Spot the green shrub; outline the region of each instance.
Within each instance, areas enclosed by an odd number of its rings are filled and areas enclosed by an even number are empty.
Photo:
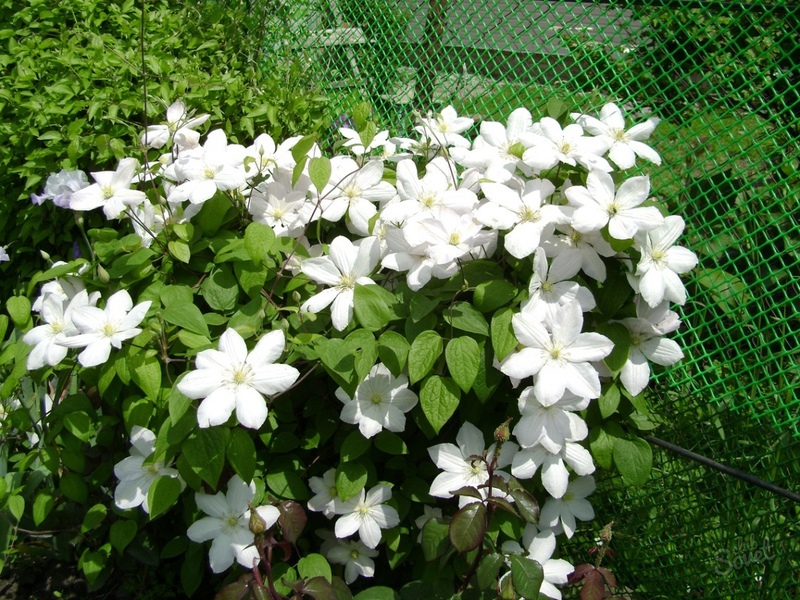
[[[0,62],[4,70],[0,87],[0,182],[4,192],[0,205],[0,244],[8,248],[12,261],[0,265],[0,297],[7,297],[18,283],[43,266],[39,251],[51,252],[74,242],[78,235],[73,214],[48,204],[43,228],[42,210],[31,207],[30,194],[41,192],[48,173],[79,168],[89,172],[116,162],[144,124],[163,118],[165,107],[180,97],[189,108],[212,107],[211,120],[232,138],[251,136],[255,128],[282,137],[300,132],[311,133],[327,127],[324,98],[310,90],[298,64],[272,61],[270,70],[263,69],[261,44],[252,42],[258,29],[239,12],[198,2],[176,3],[165,0],[148,0],[143,19],[139,3],[132,0],[58,2],[54,0],[0,0]],[[86,216],[88,226],[97,225],[95,216]]]

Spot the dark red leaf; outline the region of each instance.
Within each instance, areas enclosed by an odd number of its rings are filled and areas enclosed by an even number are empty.
[[[603,576],[607,584],[613,588],[618,587],[616,578],[614,574],[608,569],[604,567],[599,567],[598,570]]]
[[[293,501],[285,501],[278,504],[277,507],[281,514],[278,521],[282,531],[284,540],[292,545],[300,536],[307,522],[307,515],[301,505]]]
[[[584,578],[588,572],[595,570],[595,566],[589,563],[585,563],[575,567],[575,569],[570,575],[568,579],[568,583],[573,584],[578,582]]]
[[[603,600],[605,588],[603,578],[599,571],[593,569],[585,575],[583,585],[581,589],[581,600]]]
[[[462,487],[450,493],[456,496],[466,496],[475,498],[480,500],[482,497],[477,489],[470,487]]]
[[[488,502],[500,508],[501,508],[515,516],[519,516],[517,511],[512,504],[503,498],[495,497],[488,497]]]

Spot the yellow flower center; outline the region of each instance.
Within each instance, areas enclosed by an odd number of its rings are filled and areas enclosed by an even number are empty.
[[[108,337],[112,337],[117,331],[116,327],[112,324],[111,323],[107,323],[103,326],[102,331],[103,335],[107,336]]]
[[[106,186],[102,188],[102,193],[105,200],[107,200],[114,196],[114,191],[110,186]]]
[[[540,216],[539,212],[532,209],[528,207],[524,207],[520,213],[520,217],[522,222],[535,222],[540,220]]]
[[[450,245],[456,246],[460,244],[461,242],[460,234],[456,232],[452,233],[451,233],[448,241]]]
[[[370,399],[371,402],[376,405],[381,403],[382,399],[381,395],[377,393],[374,393]]]

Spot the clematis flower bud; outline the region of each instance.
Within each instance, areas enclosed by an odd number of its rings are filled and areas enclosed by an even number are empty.
[[[510,438],[511,433],[510,430],[509,425],[512,419],[513,418],[509,418],[496,429],[494,433],[494,441],[500,444],[507,442]]]
[[[265,521],[258,513],[255,507],[251,503],[250,507],[249,530],[255,534],[259,534],[264,533],[268,529],[267,525]]]

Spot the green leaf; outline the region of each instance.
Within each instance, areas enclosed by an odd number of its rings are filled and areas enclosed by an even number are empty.
[[[449,310],[443,313],[445,321],[451,324],[453,328],[485,336],[489,336],[489,326],[482,314],[477,310],[468,302],[455,302]]]
[[[170,391],[168,401],[168,409],[172,425],[177,424],[191,405],[192,400],[180,392],[178,388],[178,384],[180,380],[177,380]]]
[[[194,234],[194,226],[190,223],[176,223],[172,225],[172,229],[178,238],[188,243],[192,238]]]
[[[399,376],[405,368],[410,348],[410,345],[405,337],[394,331],[386,331],[380,337],[378,341],[378,355],[381,361],[390,371],[395,377]]]
[[[6,309],[14,324],[20,329],[25,329],[28,323],[32,321],[31,314],[31,302],[27,297],[21,296],[13,296],[6,300]]]
[[[206,558],[206,552],[203,546],[199,544],[190,544],[187,550],[183,561],[181,565],[180,576],[181,586],[187,598],[191,597],[196,591],[203,581],[204,577],[204,562]]]
[[[539,522],[540,508],[538,502],[535,497],[526,490],[520,487],[509,488],[509,493],[515,501],[515,506],[520,515],[529,523],[535,524]]]
[[[340,451],[340,456],[343,461],[353,461],[365,453],[370,447],[370,440],[366,439],[359,431],[353,431],[345,438]]]
[[[20,495],[16,494],[9,497],[7,501],[7,506],[9,511],[14,517],[17,522],[19,522],[24,512],[25,506],[25,499]]]
[[[392,455],[403,455],[408,454],[408,447],[400,436],[392,432],[385,430],[383,430],[374,437],[375,447],[382,451]]]
[[[420,403],[425,416],[435,433],[439,432],[444,424],[451,418],[458,406],[460,399],[460,390],[457,384],[451,379],[438,376],[431,376],[423,381],[420,390]]]
[[[621,397],[620,391],[616,384],[612,383],[603,393],[598,400],[598,404],[601,415],[605,419],[614,414],[617,410]]]
[[[295,161],[299,162],[302,158],[307,156],[309,151],[312,149],[316,140],[316,136],[312,134],[301,138],[292,148],[291,152]]]
[[[504,556],[496,553],[492,553],[485,556],[481,561],[476,572],[478,589],[485,589],[496,586],[500,568],[504,563]]]
[[[425,560],[430,562],[444,555],[450,549],[449,534],[449,526],[436,518],[432,518],[425,523],[422,529],[422,534],[421,543]]]
[[[137,523],[133,520],[124,519],[115,522],[111,525],[110,532],[110,541],[113,547],[121,554],[127,546],[134,538],[137,532]]]
[[[168,309],[175,306],[193,305],[194,294],[191,288],[185,285],[164,285],[159,292],[159,297],[164,307]]]
[[[609,272],[607,277],[600,288],[593,291],[593,293],[598,307],[604,316],[610,319],[614,318],[633,293],[633,291],[624,272],[620,270],[616,272]]]
[[[272,228],[267,225],[261,223],[253,222],[248,225],[245,231],[244,240],[245,249],[250,258],[256,265],[260,265],[267,256],[271,249],[276,236]]]
[[[516,295],[518,291],[516,287],[507,281],[502,279],[496,279],[483,282],[477,285],[474,291],[473,298],[474,305],[480,312],[485,313],[492,312],[501,307],[513,299]]]
[[[312,157],[308,163],[308,173],[312,183],[316,187],[317,191],[321,194],[323,190],[330,180],[332,170],[330,160],[326,157]]]
[[[616,375],[626,363],[629,353],[631,342],[630,332],[625,326],[620,323],[599,323],[595,331],[607,337],[613,342],[614,346],[613,351],[603,360],[607,367]]]
[[[193,472],[209,484],[212,488],[216,488],[220,476],[225,463],[225,450],[228,442],[229,430],[221,427],[199,428],[182,444],[182,451]]]
[[[90,585],[94,583],[103,571],[109,556],[105,552],[99,551],[91,551],[87,548],[81,556],[79,560],[79,565],[87,581]]]
[[[361,463],[355,462],[343,462],[337,467],[335,477],[337,493],[341,501],[346,501],[360,493],[366,483],[368,478],[367,469]]]
[[[143,354],[138,354],[133,356],[130,361],[129,365],[131,369],[131,378],[134,382],[146,395],[150,399],[157,402],[160,394],[162,373],[161,367],[161,363],[156,354],[156,350],[150,350]]]
[[[452,378],[465,393],[470,390],[477,376],[479,368],[479,362],[482,356],[478,343],[472,338],[464,336],[457,338],[451,339],[448,343],[445,350],[445,358],[448,369]]]
[[[235,210],[231,204],[230,200],[222,194],[215,194],[212,198],[203,203],[201,210],[193,219],[193,223],[199,226],[205,236],[213,236],[227,220],[228,213],[235,214]]]
[[[464,553],[479,547],[482,543],[487,529],[487,508],[482,502],[474,502],[463,507],[454,514],[449,526],[449,538],[454,548],[460,553]]]
[[[511,565],[512,580],[515,589],[518,593],[526,598],[538,598],[541,586],[544,580],[543,570],[541,565],[537,561],[518,555],[511,555],[510,559]]]
[[[614,441],[613,457],[614,463],[622,476],[628,483],[639,488],[647,482],[652,466],[652,449],[647,441],[641,438],[627,439],[619,438]]]
[[[623,437],[624,433],[617,423],[608,422],[599,427],[595,426],[590,429],[588,438],[590,451],[598,465],[605,469],[611,469],[612,465],[613,453],[614,445],[616,437]],[[618,435],[614,436],[607,431],[613,428],[618,430]]]
[[[181,327],[189,331],[206,337],[210,337],[208,326],[200,309],[191,301],[170,304],[161,312],[161,316],[167,323]]]
[[[256,467],[256,450],[255,445],[250,435],[242,429],[238,428],[232,429],[226,455],[229,463],[244,482],[252,482]]]
[[[233,310],[236,306],[239,293],[239,286],[235,277],[227,267],[221,267],[212,272],[211,276],[205,279],[200,287],[201,293],[208,304],[211,308],[218,311],[225,312]]]
[[[178,240],[168,241],[168,249],[170,254],[179,261],[188,264],[191,259],[191,251],[189,246],[186,242]]]
[[[306,484],[294,468],[289,466],[281,466],[274,469],[268,473],[266,479],[267,485],[275,494],[281,498],[287,498],[292,500],[303,501],[307,500],[309,496]]]
[[[167,476],[161,476],[154,481],[149,488],[147,496],[150,520],[154,519],[175,505],[182,489],[180,479]]]
[[[354,292],[354,314],[359,324],[366,329],[370,331],[377,331],[382,329],[388,324],[392,317],[391,312],[379,294],[372,289],[374,285],[365,286],[360,284],[356,284]]]
[[[509,308],[505,308],[496,312],[491,319],[491,333],[492,347],[498,360],[504,360],[516,347],[518,342],[514,334],[512,325],[513,311]]]
[[[74,473],[66,473],[60,478],[59,487],[62,493],[69,499],[80,504],[86,502],[88,492],[86,484],[81,477]]]
[[[81,533],[86,533],[98,527],[106,517],[107,513],[107,509],[105,505],[101,504],[96,504],[89,509],[85,514],[81,528]]]
[[[44,521],[54,506],[53,495],[47,491],[42,491],[37,496],[34,502],[33,509],[33,516],[34,522],[37,527]]]
[[[387,587],[378,586],[363,590],[354,597],[353,600],[398,600],[398,595],[392,589]]]
[[[411,298],[409,304],[410,318],[416,323],[429,314],[439,305],[440,301],[438,298],[432,298],[416,292]]]
[[[435,331],[427,330],[418,335],[411,345],[409,352],[408,359],[409,380],[412,385],[424,378],[430,371],[438,358],[442,354],[443,344],[441,336]]]
[[[254,335],[263,328],[265,317],[264,307],[266,299],[259,296],[251,300],[234,313],[228,322],[228,327],[234,329],[245,339]]]
[[[77,438],[84,442],[88,442],[92,434],[92,421],[86,413],[82,411],[76,411],[65,414],[63,421],[65,428]]]
[[[315,577],[322,577],[329,582],[333,581],[331,568],[326,558],[320,554],[312,553],[300,559],[297,566],[299,575],[303,578],[309,579]]]

